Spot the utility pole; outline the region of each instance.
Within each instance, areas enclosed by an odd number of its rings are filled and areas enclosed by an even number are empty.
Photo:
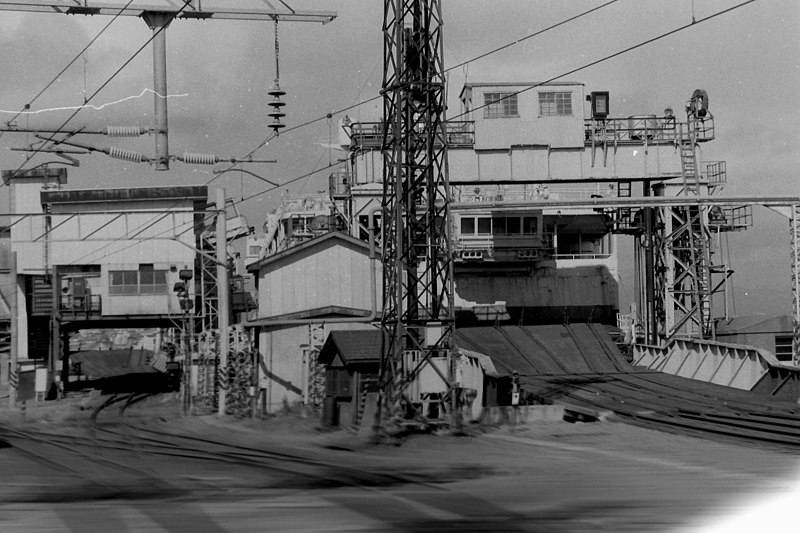
[[[18,294],[17,271],[17,253],[12,251],[10,254],[10,268],[11,290],[10,307],[11,319],[10,330],[11,338],[10,353],[9,376],[9,407],[13,409],[16,405],[17,391],[19,382],[18,361],[19,356],[18,352],[19,348],[18,338],[19,334],[18,321]]]
[[[169,170],[168,125],[167,100],[166,36],[166,30],[172,17],[162,13],[145,12],[142,17],[153,32],[153,40],[154,104],[155,170]]]
[[[450,234],[449,185],[447,173],[447,148],[445,126],[445,84],[444,80],[441,0],[384,0],[384,63],[383,96],[384,110],[383,153],[384,279],[383,340],[380,383],[383,396],[375,425],[380,425],[381,409],[385,408],[384,418],[399,414],[408,403],[407,392],[427,364],[439,374],[446,386],[452,428],[458,426],[455,353],[454,355],[453,262]],[[446,358],[449,370],[443,372],[430,361],[434,358]]]
[[[337,16],[336,12],[295,10],[282,1],[277,9],[266,1],[267,8],[236,7],[236,0],[228,0],[225,7],[203,7],[200,0],[183,0],[177,3],[170,0],[161,0],[161,5],[155,5],[152,1],[145,5],[135,0],[124,6],[95,0],[83,0],[72,3],[60,1],[34,0],[0,0],[0,11],[51,13],[78,15],[136,16],[143,19],[153,31],[154,93],[155,121],[154,128],[155,146],[154,167],[160,171],[169,170],[167,102],[166,29],[172,20],[199,20],[216,19],[266,21],[315,22],[324,24],[333,21]]]
[[[217,212],[216,229],[217,273],[219,344],[219,357],[218,374],[219,384],[218,415],[226,415],[226,403],[227,389],[229,385],[228,372],[229,328],[230,315],[229,292],[229,280],[227,262],[227,230],[225,204],[225,194],[224,189],[216,189],[216,208]]]

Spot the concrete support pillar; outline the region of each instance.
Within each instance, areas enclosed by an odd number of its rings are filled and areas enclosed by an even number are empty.
[[[162,13],[152,12],[147,12],[142,16],[148,26],[153,30],[154,37],[152,42],[153,46],[154,97],[155,165],[155,170],[169,170],[168,125],[167,100],[166,38],[166,32],[171,16]]]

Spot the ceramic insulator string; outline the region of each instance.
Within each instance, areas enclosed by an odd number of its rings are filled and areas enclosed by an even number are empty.
[[[141,136],[144,132],[140,127],[136,126],[108,126],[106,129],[106,135],[113,137],[136,137]]]

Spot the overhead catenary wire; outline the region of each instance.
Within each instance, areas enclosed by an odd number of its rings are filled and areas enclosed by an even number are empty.
[[[547,83],[551,82],[622,55],[682,31],[738,9],[755,2],[757,0],[748,0],[671,30],[631,46],[552,77],[547,80],[514,92],[510,93],[500,100],[493,101],[493,103],[528,91]],[[303,127],[327,118],[332,114],[338,114],[382,97],[378,96],[327,114],[323,116],[287,129],[284,133]],[[269,189],[245,198],[241,202],[248,200],[271,191],[273,189]],[[488,106],[488,103],[469,110],[472,112]],[[447,119],[452,120],[465,116],[466,112]],[[252,154],[267,142],[263,142],[250,153]],[[290,183],[307,176],[305,175],[300,178],[296,178],[286,183]],[[311,173],[312,174],[326,169],[326,166]],[[570,19],[575,20],[579,16],[575,16]],[[547,29],[559,26],[559,23]],[[598,7],[606,7],[606,3]],[[538,34],[544,33],[542,29]],[[581,16],[590,12],[584,12]],[[451,70],[446,68],[445,72]]]
[[[542,34],[590,14],[608,6],[620,0],[611,0],[601,5],[590,9],[524,37],[520,38],[513,42],[463,62],[455,66],[445,69],[443,73],[447,73],[454,69],[462,67],[467,64],[484,58],[490,55],[515,45],[528,39]],[[366,104],[382,98],[382,94],[330,112],[324,115],[285,129],[282,133],[288,133],[326,119],[334,115],[341,114]],[[267,143],[263,142],[259,148]]]
[[[161,216],[150,220],[128,232],[123,236],[118,237],[100,247],[81,257],[74,260],[69,264],[80,264],[81,261],[106,249],[119,241],[130,240],[143,232],[167,217],[170,213],[166,212]],[[279,184],[274,184],[268,189],[243,198],[242,200],[231,202],[234,206],[262,195],[309,177],[317,173],[327,170],[336,166],[339,162],[335,162],[331,164],[314,170],[286,181]],[[140,242],[136,242],[129,245],[105,254],[104,258],[123,251],[140,244]],[[206,187],[224,173],[230,170],[236,170],[232,168],[219,173],[206,183]],[[159,238],[160,236],[172,231],[172,229],[168,229],[153,236],[150,238]],[[192,224],[187,230],[177,235],[181,235],[194,228]],[[131,231],[137,232],[130,236]]]
[[[471,109],[467,112],[461,113],[447,120],[453,120],[464,116],[474,111],[485,108],[492,104],[496,103],[562,78],[637,49],[697,25],[755,2],[757,0],[747,0],[738,4],[725,9],[703,18],[699,19],[656,36],[583,65],[533,85],[517,91],[511,92],[503,97],[486,104],[481,105]]]
[[[191,4],[185,2],[184,5],[169,17],[166,23],[158,28],[147,40],[144,44],[140,47],[117,69],[111,75],[108,79],[104,82],[86,99],[86,103],[92,100],[136,58],[163,30]],[[61,132],[66,125],[84,108],[79,106],[50,136],[46,142],[52,142],[57,134]],[[11,177],[15,177],[20,173],[27,162],[41,150],[45,143],[41,147],[37,148],[18,168],[11,173]],[[10,183],[9,179],[4,183]],[[115,18],[120,15],[118,13]]]
[[[55,83],[58,81],[62,74],[72,66],[76,61],[82,57],[86,60],[84,54],[97,40],[116,20],[131,4],[134,0],[129,0],[109,21],[70,62],[64,67],[31,99],[25,105],[22,110],[5,123],[9,124],[18,118],[24,112],[29,109],[36,100]],[[84,105],[88,102],[86,96],[86,82],[85,80],[86,74],[84,70]],[[4,132],[0,131],[0,138]]]
[[[731,12],[752,3],[757,0],[747,0],[740,3],[710,15],[656,36],[624,49],[603,57],[561,74],[539,84],[509,94],[506,98],[525,92],[541,85],[561,78],[619,56],[636,49],[647,45],[691,27]],[[328,169],[339,164],[337,162],[317,169],[282,183],[246,197],[234,202],[234,206],[288,185],[317,173]],[[364,101],[327,113],[323,116],[297,125],[287,129],[284,133],[298,129],[328,118],[332,115],[344,112],[380,98],[380,95]],[[262,141],[243,157],[250,157],[257,151],[268,144],[273,139],[278,135],[273,133]],[[611,1],[603,5],[569,18],[573,20],[611,4]],[[539,31],[537,35],[561,25],[561,22]],[[220,172],[205,185],[208,185],[225,172]],[[483,105],[472,109],[471,112],[487,106]],[[475,60],[475,58],[457,66],[459,67]],[[226,171],[232,169],[236,163],[232,163]],[[465,115],[461,114],[453,118],[458,118]],[[507,48],[503,46],[496,51]],[[483,53],[479,58],[486,57]]]

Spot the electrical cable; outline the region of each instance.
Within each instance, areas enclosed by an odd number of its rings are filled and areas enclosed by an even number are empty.
[[[128,59],[96,90],[86,100],[86,104],[96,96],[125,68],[176,18],[191,4],[186,2],[182,7],[169,17],[165,24],[161,25],[159,29],[153,33],[149,39]],[[52,142],[61,131],[84,107],[79,107],[46,139],[44,143],[40,146],[11,174],[11,178],[16,177],[28,161],[38,153],[48,142]],[[10,179],[5,182],[10,182]]]
[[[315,174],[337,166],[339,162],[335,162],[302,175],[296,177],[244,198],[241,200],[232,202],[234,206],[244,202],[309,177]],[[102,246],[81,257],[74,260],[69,264],[79,264],[79,262],[107,248],[117,242],[131,239],[130,232],[125,235],[116,238]],[[134,237],[164,219],[170,213],[166,212],[154,221],[147,221],[131,231],[137,231],[132,235]],[[129,245],[104,255],[105,258],[138,245],[143,241],[138,241]],[[171,232],[174,228],[170,228],[149,238],[156,238],[161,235]],[[190,228],[176,235],[181,235],[194,227],[193,224]],[[221,173],[206,183],[209,184],[217,178]],[[140,230],[146,223],[147,227]]]
[[[111,20],[94,36],[74,58],[53,77],[51,81],[44,86],[16,115],[5,123],[9,124],[18,118],[23,112],[27,111],[36,100],[60,78],[62,74],[74,64],[77,60],[83,56],[88,49],[131,4],[134,0],[128,0],[127,4],[121,8],[119,12],[113,16]],[[84,71],[84,104],[87,101],[85,97],[86,90],[85,75]],[[0,139],[5,132],[0,131]]]
[[[745,6],[757,0],[747,0],[740,3],[710,15],[656,36],[624,49],[598,59],[534,85],[507,95],[503,99],[528,91],[545,84],[585,69],[652,43],[674,34]],[[331,114],[338,114],[382,97],[378,96],[371,99],[344,108],[340,110],[331,112]],[[300,128],[327,118],[328,114],[324,116],[287,129],[284,133]],[[241,202],[246,201],[259,195],[272,191],[274,188],[244,198]],[[466,115],[466,112],[447,119],[448,121],[457,119]],[[469,110],[470,112],[478,110],[488,106],[488,103]],[[325,167],[311,173],[311,174],[329,168]],[[286,183],[291,183],[300,178],[296,178]],[[250,154],[255,152],[256,148]],[[266,142],[259,146],[263,146]]]
[[[561,21],[543,29],[535,32],[510,43],[504,45],[466,61],[460,63],[448,68],[444,72],[446,73],[466,65],[484,58],[495,53],[511,47],[529,39],[561,26],[613,4],[620,0],[610,0],[610,1]]]
[[[444,70],[443,74],[447,73],[454,69],[462,67],[468,64],[510,47],[533,37],[540,35],[558,27],[592,13],[612,4],[620,0],[611,0],[606,3],[573,16],[569,18],[512,42],[486,53],[480,55]],[[283,131],[284,134],[307,126],[328,118],[328,117],[346,112],[366,104],[382,98],[382,94],[373,97],[328,113],[325,115],[288,128]],[[262,143],[262,146],[267,143]]]
[[[488,106],[533,89],[606,61],[652,43],[699,24],[755,2],[757,0],[746,0],[746,1],[703,18],[697,20],[636,44],[566,72],[562,73],[547,80],[508,94],[504,97],[476,107],[467,112],[465,112],[450,118],[447,120],[454,120],[464,116],[474,111],[488,107]]]
[[[505,98],[528,91],[541,85],[590,67],[659,40],[700,23],[707,21],[745,6],[757,0],[747,0],[741,3],[685,25],[661,34],[657,36],[574,69],[554,77],[546,81],[510,94]],[[249,196],[232,203],[237,205],[325,170],[336,165],[332,164],[315,170]],[[331,115],[341,113],[382,97],[380,95],[362,102],[328,113],[324,116],[287,129],[284,133],[301,128],[327,118]],[[242,160],[253,155],[257,150],[266,145],[278,135],[271,134],[249,152]],[[568,20],[574,20],[598,9],[609,5],[614,2],[608,2],[598,7],[573,17]],[[559,23],[536,33],[538,35],[562,24]],[[208,185],[225,172],[221,172],[205,184]],[[488,103],[473,109],[473,111],[486,107]],[[453,68],[459,67],[474,60],[470,60]],[[118,240],[124,240],[125,237],[113,240],[109,245]],[[459,118],[467,113],[463,113],[453,118]],[[233,169],[233,164],[225,171]],[[484,54],[478,58],[485,57],[489,54]],[[145,46],[156,36],[154,35]],[[141,51],[141,48],[131,59]],[[495,51],[506,48],[502,47]],[[526,38],[516,41],[520,42]]]

